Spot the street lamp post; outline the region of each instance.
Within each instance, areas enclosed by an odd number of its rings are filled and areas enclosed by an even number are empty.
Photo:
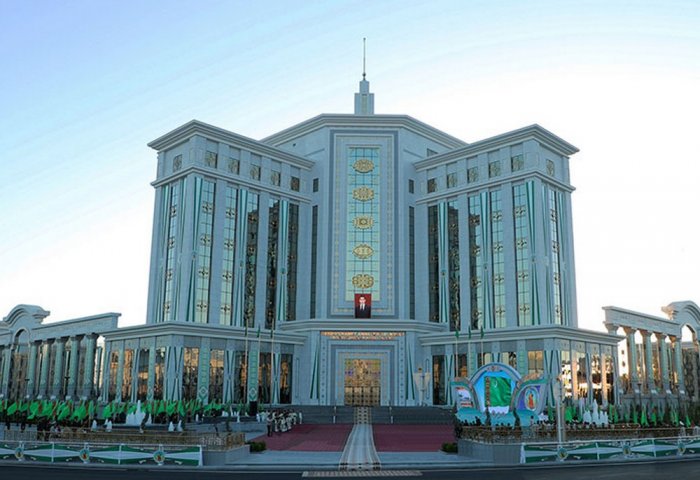
[[[561,375],[558,376],[553,378],[553,382],[556,382],[557,388],[557,392],[555,395],[556,421],[557,433],[557,441],[560,446],[565,440],[565,432],[564,417],[562,408],[563,390],[562,386]]]

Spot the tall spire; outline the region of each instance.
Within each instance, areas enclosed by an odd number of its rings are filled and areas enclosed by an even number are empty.
[[[366,36],[363,40],[363,66],[362,79],[359,83],[359,92],[355,94],[355,102],[354,114],[359,115],[374,115],[374,94],[369,92],[369,83],[366,79]]]
[[[366,37],[363,37],[363,70],[362,77],[364,81],[366,78]]]

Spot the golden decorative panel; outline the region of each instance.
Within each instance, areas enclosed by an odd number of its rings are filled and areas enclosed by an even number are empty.
[[[370,160],[366,158],[360,158],[354,163],[353,167],[357,172],[362,173],[367,173],[371,172],[374,168],[374,163]]]
[[[374,223],[373,217],[369,216],[358,216],[353,219],[353,224],[355,228],[360,229],[368,229],[372,227]]]
[[[352,282],[354,287],[360,289],[367,289],[371,288],[374,284],[374,280],[373,276],[366,274],[359,274],[352,277]]]
[[[374,190],[365,186],[363,186],[358,188],[354,189],[352,193],[353,199],[360,201],[368,201],[374,199]]]
[[[352,251],[355,256],[363,260],[368,258],[373,255],[374,251],[370,245],[364,244],[359,244],[354,247]],[[353,282],[354,284],[354,279]]]

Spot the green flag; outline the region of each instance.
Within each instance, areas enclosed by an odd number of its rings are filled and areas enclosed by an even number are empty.
[[[458,339],[459,339],[459,335],[460,335],[459,329],[456,329],[455,332],[455,338]]]
[[[186,410],[185,405],[183,401],[179,401],[178,404],[177,408],[178,410],[178,414],[181,416],[185,416],[186,414]]]
[[[27,417],[28,420],[32,420],[36,417],[40,410],[40,402],[35,400],[35,401],[31,402],[31,403],[28,408],[29,413]]]
[[[17,403],[15,400],[7,409],[7,415],[13,415],[17,411],[18,407]]]
[[[169,402],[165,409],[167,414],[170,415],[172,415],[175,411],[177,405],[175,404],[178,402],[173,401],[171,402]]]
[[[158,406],[157,413],[155,414],[161,414],[166,412],[166,402],[161,400]]]
[[[647,418],[646,408],[642,408],[641,414],[640,425],[647,427],[649,426]]]
[[[565,410],[565,422],[572,422],[573,420],[573,407],[569,406],[567,406]]]
[[[256,337],[259,338],[260,338],[260,327],[258,324],[258,327]]]
[[[509,378],[491,376],[486,378],[486,380],[489,384],[488,390],[489,394],[489,400],[488,405],[494,407],[505,406],[509,406],[511,402],[512,391],[511,390],[511,382]]]
[[[103,408],[102,415],[102,417],[105,419],[111,418],[112,414],[112,405],[113,404],[109,403]]]

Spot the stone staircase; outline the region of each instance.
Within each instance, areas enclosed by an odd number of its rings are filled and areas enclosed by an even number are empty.
[[[451,409],[431,406],[421,407],[384,407],[368,407],[370,423],[377,424],[453,424],[454,416]],[[345,406],[290,406],[289,410],[301,412],[303,417],[303,423],[316,424],[351,424],[356,423],[355,412],[357,407]]]
[[[434,424],[439,425],[448,424],[452,424],[454,420],[454,415],[450,408],[432,407],[414,407],[372,407],[371,417],[373,424]]]

